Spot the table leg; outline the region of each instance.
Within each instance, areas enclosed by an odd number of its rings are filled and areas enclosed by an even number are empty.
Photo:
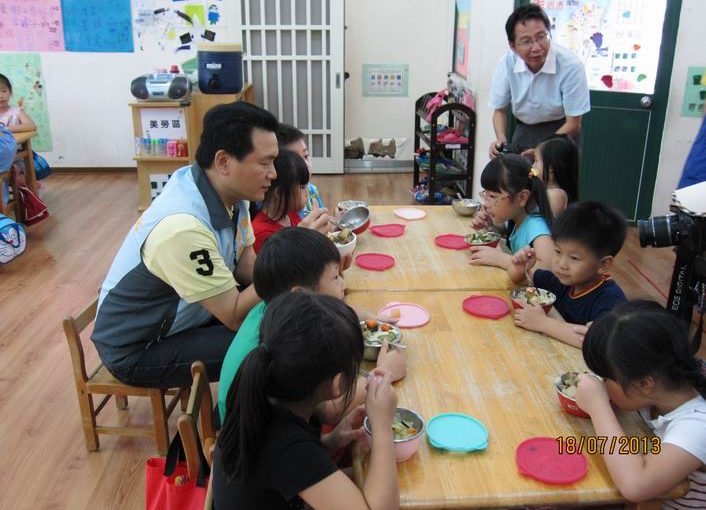
[[[28,188],[36,195],[38,195],[37,181],[33,159],[33,155],[31,143],[31,140],[25,141],[26,153],[24,157],[25,167],[25,180]]]

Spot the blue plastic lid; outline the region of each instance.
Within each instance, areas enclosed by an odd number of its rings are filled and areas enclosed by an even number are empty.
[[[427,423],[427,432],[431,445],[437,448],[458,452],[466,452],[483,450],[487,448],[488,442],[488,432],[486,428],[480,421],[473,417],[459,413],[444,413],[434,417]]]

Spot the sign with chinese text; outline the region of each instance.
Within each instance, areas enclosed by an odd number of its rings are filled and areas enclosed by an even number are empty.
[[[141,118],[142,134],[143,138],[164,139],[186,139],[186,134],[185,113],[183,108],[155,108],[143,107],[140,112]]]

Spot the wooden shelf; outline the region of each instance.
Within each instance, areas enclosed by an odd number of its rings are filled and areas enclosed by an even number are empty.
[[[157,156],[136,156],[132,158],[135,161],[148,162],[152,161],[157,162],[167,162],[171,161],[178,162],[189,162],[191,158],[187,157],[179,157]]]

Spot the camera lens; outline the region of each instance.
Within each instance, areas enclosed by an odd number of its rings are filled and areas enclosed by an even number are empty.
[[[678,244],[680,237],[678,216],[672,213],[671,215],[651,217],[645,220],[637,220],[640,244],[643,247],[647,246],[660,247],[672,246]]]

